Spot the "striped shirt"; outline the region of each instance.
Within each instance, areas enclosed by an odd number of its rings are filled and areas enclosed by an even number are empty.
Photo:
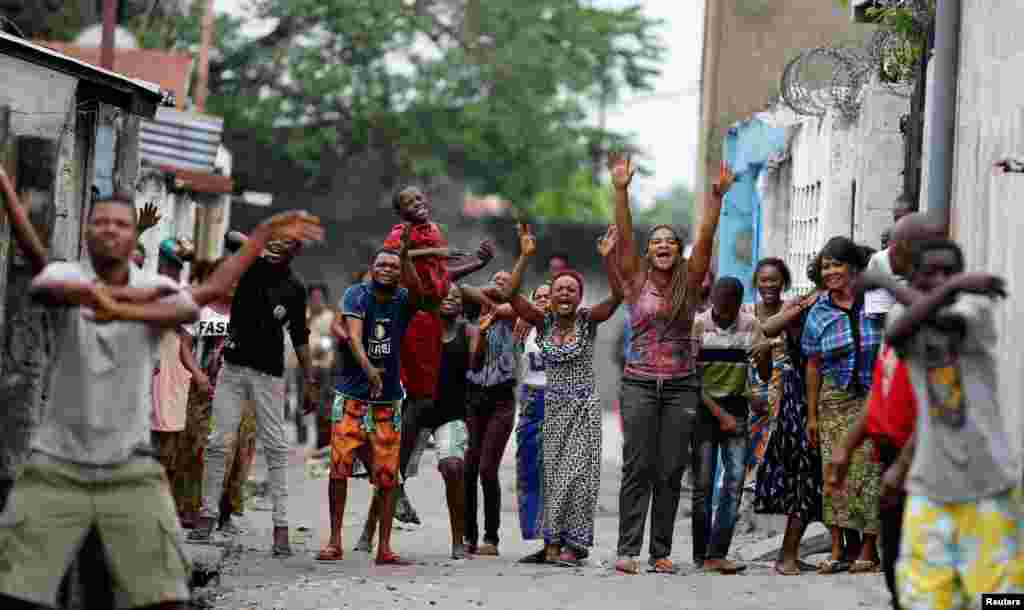
[[[729,328],[723,329],[714,321],[712,308],[696,316],[693,326],[692,336],[699,341],[701,346],[698,357],[702,373],[702,387],[707,396],[713,399],[748,396],[748,368],[750,365],[749,350],[764,339],[763,330],[755,317],[741,311],[734,322]]]

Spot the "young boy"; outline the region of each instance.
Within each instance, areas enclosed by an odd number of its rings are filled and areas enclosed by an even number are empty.
[[[403,422],[401,456],[401,471],[403,475],[414,451],[420,430],[418,421],[422,413],[432,407],[437,397],[437,386],[440,370],[442,347],[442,326],[435,310],[448,293],[450,283],[485,267],[494,256],[494,247],[490,242],[482,241],[476,253],[476,259],[450,269],[448,263],[448,243],[439,225],[431,220],[430,202],[425,193],[417,187],[409,186],[396,193],[392,202],[394,210],[403,222],[394,226],[383,244],[384,248],[398,251],[403,234],[408,227],[410,244],[409,255],[422,283],[422,298],[434,307],[435,312],[420,311],[414,315],[401,345],[401,381],[407,392],[402,415]],[[419,520],[400,483],[396,499],[398,503],[396,518],[400,521],[419,524]],[[374,519],[375,508],[371,507],[360,547],[368,551]]]
[[[886,338],[908,365],[918,410],[915,433],[883,479],[883,494],[894,494],[906,484],[907,497],[897,576],[901,605],[909,610],[939,608],[978,608],[982,593],[1024,593],[1024,499],[998,396],[998,384],[993,349],[997,341],[993,319],[994,299],[1006,296],[1002,279],[981,273],[964,273],[963,254],[955,242],[931,239],[916,245],[914,256],[909,306],[896,305],[890,310]]]
[[[354,285],[345,292],[341,307],[346,326],[351,354],[345,354],[334,403],[330,480],[328,489],[330,506],[331,534],[329,542],[318,554],[319,561],[338,561],[343,558],[342,531],[348,480],[352,475],[354,459],[358,458],[371,469],[371,481],[377,489],[380,535],[376,564],[396,565],[405,563],[391,549],[390,543],[395,492],[400,476],[401,403],[406,397],[399,370],[399,348],[415,314],[431,305],[421,295],[419,279],[409,257],[410,229],[405,229],[399,251],[385,249],[378,252],[372,262],[372,282]]]
[[[693,550],[695,563],[705,570],[734,575],[746,567],[726,559],[731,542],[741,500],[747,460],[749,407],[747,396],[747,383],[751,349],[765,337],[755,316],[740,312],[744,290],[741,282],[735,278],[725,277],[716,281],[711,290],[711,308],[696,316],[691,335],[702,344],[698,358],[701,368],[704,408],[700,409],[695,437],[694,468],[697,481],[693,501]],[[717,514],[714,519],[712,501],[719,450],[723,458],[724,481]],[[771,357],[760,357],[756,363],[761,379],[771,378]]]

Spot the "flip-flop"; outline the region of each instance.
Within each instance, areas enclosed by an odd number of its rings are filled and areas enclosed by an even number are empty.
[[[375,561],[376,565],[405,566],[409,566],[414,565],[414,562],[401,558],[397,553],[387,553],[382,556],[378,556]]]
[[[639,573],[639,561],[634,558],[621,558],[615,562],[615,570],[621,574],[635,575]]]
[[[876,562],[861,560],[856,560],[850,566],[848,571],[852,574],[865,574],[876,573],[880,571],[880,565]]]
[[[774,567],[774,572],[779,575],[786,576],[798,576],[802,574],[801,570],[798,568],[794,570],[786,570],[777,564]]]
[[[817,568],[817,573],[825,575],[837,574],[848,571],[851,565],[847,562],[842,560],[837,560],[827,559],[820,562]]]
[[[540,549],[542,550],[526,556],[519,560],[518,563],[523,564],[543,564],[547,563],[546,549]]]
[[[342,549],[336,545],[329,544],[321,549],[316,558],[317,561],[327,562],[342,561],[344,553]]]
[[[678,568],[674,565],[672,561],[666,558],[661,558],[650,562],[649,563],[649,567],[647,571],[648,573],[669,574],[678,574]]]

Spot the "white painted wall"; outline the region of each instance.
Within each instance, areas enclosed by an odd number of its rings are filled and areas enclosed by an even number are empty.
[[[1024,39],[1020,36],[1018,24],[1024,21],[1024,4],[1019,2],[982,0],[963,0],[953,185],[950,220],[952,235],[963,247],[968,267],[1001,275],[1006,278],[1011,298],[999,306],[997,320],[1000,339],[996,352],[1000,367],[1000,398],[1018,451],[1024,450],[1024,358],[1020,347],[1024,342],[1024,252],[1019,246],[1020,233],[1024,227],[1024,175],[993,175],[992,164],[1004,157],[1024,158]],[[929,146],[925,146],[923,163],[927,167]]]
[[[903,142],[899,130],[899,117],[909,110],[909,100],[896,95],[884,87],[870,87],[864,91],[860,118],[852,125],[830,114],[822,118],[796,118],[785,108],[778,109],[762,118],[769,124],[788,127],[789,132],[786,156],[776,161],[779,166],[763,173],[759,191],[762,197],[762,256],[782,256],[793,273],[795,283],[790,295],[808,290],[812,287],[806,276],[806,267],[829,238],[840,235],[849,237],[878,249],[882,232],[892,224],[892,204],[902,189]]]

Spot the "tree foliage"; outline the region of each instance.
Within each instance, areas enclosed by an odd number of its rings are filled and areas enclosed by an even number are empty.
[[[525,0],[514,2],[461,0],[261,0],[257,16],[272,20],[273,29],[258,38],[245,35],[240,19],[221,16],[217,22],[218,52],[212,57],[210,111],[223,115],[229,129],[252,130],[306,170],[313,184],[328,185],[332,170],[361,155],[387,153],[406,174],[426,178],[444,173],[464,179],[474,192],[499,194],[521,206],[543,191],[568,192],[595,142],[605,147],[623,141],[616,134],[600,133],[588,125],[587,112],[600,98],[612,104],[625,92],[650,90],[664,51],[656,32],[660,23],[646,16],[638,6],[621,9],[595,9],[584,0]],[[144,43],[165,45],[169,35],[176,46],[194,48],[198,38],[198,15],[195,11],[187,21],[157,35],[139,34]],[[576,203],[555,203],[547,196],[538,206],[571,207]]]
[[[696,212],[696,195],[686,184],[677,184],[667,192],[657,197],[653,206],[639,213],[636,220],[637,224],[651,226],[661,224],[668,224],[678,226],[693,226]]]

